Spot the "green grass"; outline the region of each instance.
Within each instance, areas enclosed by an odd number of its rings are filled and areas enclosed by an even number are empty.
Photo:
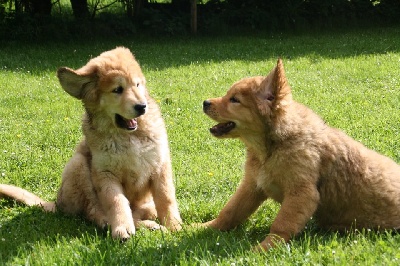
[[[83,110],[80,103],[63,92],[54,74],[59,66],[80,67],[90,58],[118,45],[128,46],[136,55],[146,76],[151,94],[159,101],[168,128],[178,200],[182,216],[186,224],[208,220],[216,216],[235,189],[243,173],[244,153],[243,145],[235,140],[218,140],[211,137],[207,129],[214,123],[202,113],[202,100],[222,95],[233,82],[243,77],[267,74],[275,64],[278,57],[282,57],[295,99],[309,106],[323,117],[329,125],[340,128],[369,147],[400,161],[400,111],[400,28],[384,28],[344,32],[294,35],[289,34],[161,39],[141,38],[133,35],[132,39],[86,42],[49,43],[38,45],[27,43],[2,43],[0,47],[0,182],[22,186],[48,200],[54,200],[64,164],[72,155],[75,145],[81,139],[80,121]],[[284,245],[266,254],[255,254],[250,251],[251,246],[264,239],[279,208],[278,204],[268,201],[244,224],[231,232],[220,232],[187,228],[175,234],[141,230],[125,244],[112,240],[108,233],[79,217],[70,217],[60,213],[48,214],[37,208],[29,208],[3,198],[0,202],[0,265],[73,265],[124,265],[128,264],[161,265],[252,265],[257,264],[280,265],[289,264],[312,265],[398,265],[400,258],[400,235],[389,232],[378,233],[367,230],[344,234],[322,231],[311,221],[305,230],[288,245]]]

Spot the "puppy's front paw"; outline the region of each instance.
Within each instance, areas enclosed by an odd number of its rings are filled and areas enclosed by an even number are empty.
[[[264,252],[268,251],[271,247],[272,246],[266,245],[266,244],[262,242],[263,243],[260,243],[256,245],[252,248],[252,251],[257,252]]]
[[[214,220],[212,220],[201,224],[202,227],[210,227],[214,228],[213,224],[214,226]]]
[[[135,220],[135,224],[138,229],[139,229],[142,227],[146,228],[153,231],[158,230],[165,231],[163,232],[167,231],[167,228],[165,226],[161,225],[156,222],[152,220]]]
[[[285,242],[284,238],[277,235],[270,235],[266,237],[266,239],[257,245],[253,247],[253,251],[258,252],[263,252],[267,251],[272,248],[276,247],[277,245],[284,244]]]
[[[209,222],[201,223],[194,223],[190,225],[193,228],[199,229],[210,228],[210,227],[213,228],[213,227],[211,223],[213,221],[207,221]]]
[[[177,219],[171,219],[171,220],[166,222],[165,224],[166,228],[167,228],[171,231],[175,232],[176,231],[180,231],[182,228],[182,221],[181,221]]]
[[[121,241],[125,241],[129,239],[132,236],[130,235],[134,235],[136,231],[134,225],[120,225],[113,228],[112,229],[112,237],[115,239],[120,239]]]

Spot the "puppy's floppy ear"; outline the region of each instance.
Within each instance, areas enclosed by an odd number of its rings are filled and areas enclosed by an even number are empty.
[[[67,67],[62,67],[57,70],[57,76],[61,85],[66,92],[72,96],[78,99],[82,99],[84,95],[84,90],[87,85],[92,82],[94,82],[95,78],[93,74],[83,74],[79,73],[76,71]]]
[[[265,114],[268,110],[265,108],[272,109],[278,109],[285,105],[287,105],[292,99],[291,89],[288,83],[285,73],[282,60],[279,58],[276,66],[261,83],[256,95],[257,100],[260,111]]]

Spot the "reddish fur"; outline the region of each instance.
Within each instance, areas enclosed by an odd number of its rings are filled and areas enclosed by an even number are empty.
[[[231,121],[236,122],[236,128],[220,138],[239,138],[245,143],[247,152],[245,175],[237,190],[219,214],[217,218],[203,225],[223,230],[232,229],[250,216],[266,198],[271,198],[280,203],[281,208],[271,226],[269,235],[256,248],[260,250],[266,250],[281,239],[286,242],[301,231],[312,216],[321,227],[341,230],[353,228],[389,229],[400,228],[400,166],[389,158],[368,149],[339,130],[327,126],[320,117],[307,107],[294,101],[285,74],[282,61],[278,60],[277,65],[266,78],[262,77],[247,78],[234,83],[225,96],[208,100],[204,107],[205,114],[220,123]],[[241,103],[233,103],[229,100],[234,96]]]

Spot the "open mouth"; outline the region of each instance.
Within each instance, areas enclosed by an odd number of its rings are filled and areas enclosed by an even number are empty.
[[[220,123],[216,125],[211,128],[210,129],[211,134],[218,137],[218,136],[222,136],[228,133],[235,128],[236,124],[233,122],[228,122],[226,123]]]
[[[134,117],[134,119],[126,119],[120,115],[118,114],[115,115],[115,120],[118,127],[124,129],[131,131],[133,131],[137,129],[137,121]]]

